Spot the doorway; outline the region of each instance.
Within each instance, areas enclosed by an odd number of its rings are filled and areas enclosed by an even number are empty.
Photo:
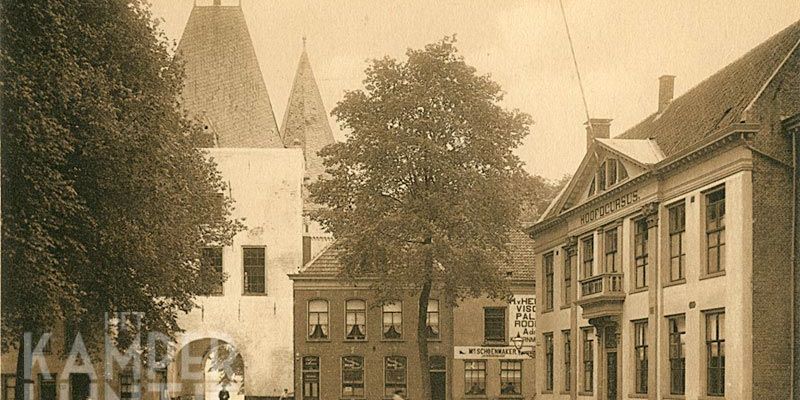
[[[447,385],[446,368],[446,358],[442,356],[431,356],[429,360],[430,366],[431,396],[431,400],[446,400],[446,389]]]
[[[606,354],[606,365],[607,387],[607,400],[618,400],[617,391],[617,382],[618,378],[617,371],[617,351],[608,351]]]
[[[70,400],[86,400],[90,398],[91,394],[91,381],[89,375],[84,373],[71,373],[70,376]]]

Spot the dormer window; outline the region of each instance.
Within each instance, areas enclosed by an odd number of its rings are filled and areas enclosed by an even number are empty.
[[[628,174],[623,164],[616,159],[609,158],[601,164],[590,184],[589,191],[589,196],[601,193],[623,181],[628,178]]]

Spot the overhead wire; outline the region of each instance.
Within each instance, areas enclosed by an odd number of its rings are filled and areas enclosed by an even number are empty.
[[[577,77],[579,87],[586,117],[587,124],[590,130],[592,129],[590,115],[586,98],[581,76],[574,48],[573,42],[570,31],[565,11],[563,4],[563,0],[559,0],[559,4],[565,27],[569,44],[571,54],[573,62]]]

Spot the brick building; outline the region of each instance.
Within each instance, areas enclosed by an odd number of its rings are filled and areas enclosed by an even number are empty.
[[[787,399],[792,396],[793,302],[792,216],[798,198],[793,198],[793,146],[786,119],[800,112],[800,23],[795,23],[673,101],[673,76],[661,76],[657,112],[622,134],[610,139],[608,119],[591,119],[587,125],[587,154],[568,185],[529,232],[536,241],[538,315],[537,354],[537,399],[703,398],[756,399]]]
[[[347,399],[390,398],[395,391],[402,390],[410,399],[419,398],[419,366],[416,336],[416,314],[418,297],[412,292],[392,303],[381,305],[369,279],[360,279],[354,282],[340,278],[339,251],[334,243],[309,262],[299,273],[291,275],[294,285],[295,398],[309,400],[340,398]],[[497,267],[498,271],[509,279],[514,302],[484,298],[463,300],[455,308],[448,305],[442,293],[434,291],[428,308],[430,369],[434,400],[476,398],[533,398],[534,392],[532,346],[535,318],[532,241],[519,231],[513,235],[511,263]]]

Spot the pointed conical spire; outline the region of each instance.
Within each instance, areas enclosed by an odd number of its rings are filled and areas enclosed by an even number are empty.
[[[241,7],[237,6],[223,6],[214,4],[210,6],[195,6],[192,10],[176,52],[176,57],[184,63],[185,75],[182,103],[191,116],[210,122],[214,126],[218,147],[283,147],[269,97]]]
[[[299,147],[303,148],[306,166],[306,178],[313,180],[325,171],[322,160],[317,154],[322,148],[335,142],[332,133],[318,87],[314,77],[305,47],[307,38],[303,37],[303,51],[300,58],[282,125],[283,141],[287,147]]]

